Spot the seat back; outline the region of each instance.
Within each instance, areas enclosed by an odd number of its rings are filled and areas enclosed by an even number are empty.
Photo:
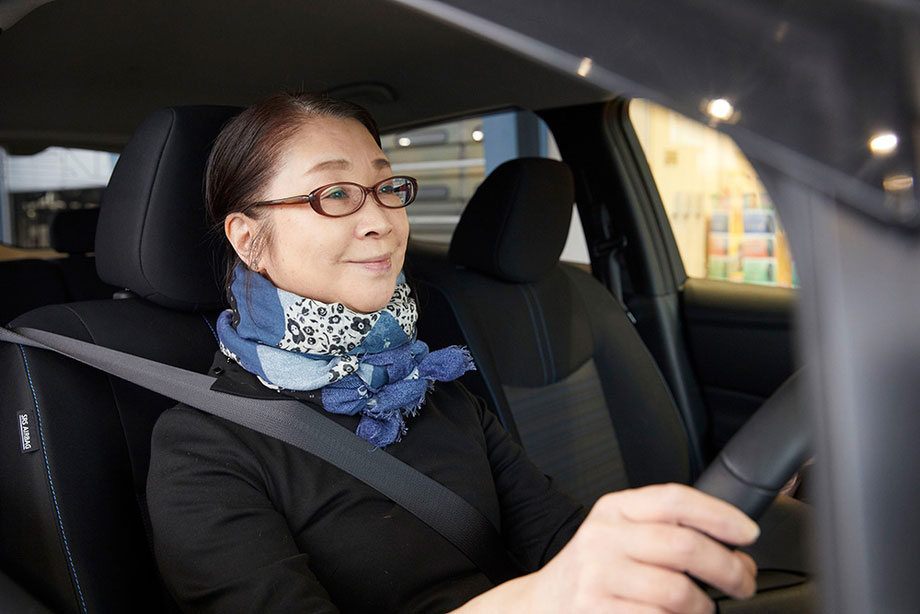
[[[0,432],[7,443],[0,451],[4,470],[0,484],[0,565],[5,573],[56,611],[169,611],[173,606],[159,579],[150,546],[145,496],[150,434],[158,415],[175,402],[55,354],[37,349],[0,343]],[[210,364],[217,345],[212,323],[222,303],[215,241],[210,240],[203,202],[203,172],[209,149],[220,128],[239,109],[223,107],[186,107],[156,112],[145,121],[123,151],[103,198],[96,247],[99,272],[106,283],[133,291],[135,297],[64,304],[42,308],[17,317],[12,324],[55,332],[203,373]],[[28,449],[23,445],[24,432],[28,433]]]
[[[53,264],[62,272],[69,295],[67,301],[79,301],[109,298],[120,289],[102,281],[97,273],[94,253],[96,230],[99,217],[99,208],[64,210],[56,212],[50,221],[50,246],[56,251],[68,256],[52,260]]]
[[[690,478],[688,442],[673,400],[656,364],[619,304],[597,280],[577,267],[558,262],[566,240],[574,197],[571,173],[563,163],[544,159],[517,159],[501,165],[480,185],[457,226],[446,262],[439,268],[431,248],[414,248],[412,257],[425,263],[415,273],[421,301],[420,337],[432,344],[468,343],[480,369],[469,376],[467,385],[487,398],[505,424],[520,440],[532,460],[566,492],[589,505],[606,492],[634,486],[667,481],[687,482]]]
[[[118,289],[101,281],[96,271],[94,256],[89,254],[94,251],[95,230],[99,209],[61,210],[53,216],[50,225],[51,248],[68,256],[62,258],[46,259],[25,259],[0,262],[0,324],[5,324],[18,315],[41,306],[76,301],[109,298]]]

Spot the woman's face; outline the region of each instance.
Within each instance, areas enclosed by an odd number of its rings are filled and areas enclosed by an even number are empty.
[[[319,215],[308,204],[267,207],[272,228],[271,237],[259,256],[258,269],[278,287],[298,295],[325,302],[340,302],[357,312],[371,312],[384,308],[395,290],[396,278],[403,266],[409,226],[405,209],[384,209],[369,193],[363,207],[355,213],[344,217],[332,218]],[[306,194],[326,184],[345,180],[370,187],[392,175],[388,160],[366,128],[356,120],[345,120],[325,117],[311,120],[302,127],[289,143],[279,171],[262,196],[264,201]]]

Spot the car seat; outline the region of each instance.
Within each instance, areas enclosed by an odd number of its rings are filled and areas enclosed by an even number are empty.
[[[661,482],[691,483],[689,443],[676,405],[663,376],[620,303],[599,281],[577,266],[559,262],[569,229],[574,196],[572,175],[565,163],[539,158],[509,160],[494,170],[480,185],[461,216],[446,256],[435,245],[413,244],[409,259],[420,302],[419,336],[434,347],[455,343],[468,344],[479,369],[466,375],[464,383],[486,399],[538,467],[553,478],[557,487],[590,507],[603,493]],[[808,611],[811,583],[803,583],[802,570],[808,568],[800,539],[806,512],[801,504],[785,500],[760,521],[764,534],[755,556],[761,566],[778,570],[759,574],[757,605],[743,606],[745,611]],[[720,611],[743,607],[726,601]]]
[[[111,297],[117,288],[103,282],[99,278],[95,268],[95,257],[89,254],[93,251],[99,208],[74,210],[62,210],[55,213],[50,222],[50,243],[53,250],[68,255],[62,258],[44,259],[33,258],[0,262],[0,323],[5,324],[16,316],[40,306],[73,301]]]
[[[689,445],[673,399],[651,355],[617,301],[596,279],[576,266],[558,261],[567,237],[574,198],[571,172],[564,163],[536,157],[508,161],[495,169],[479,187],[461,217],[450,246],[448,263],[435,267],[434,247],[414,246],[409,258],[426,263],[413,271],[420,295],[420,336],[434,346],[452,343],[468,343],[480,369],[467,379],[468,386],[483,395],[540,468],[555,479],[556,486],[589,506],[604,493],[629,487],[667,481],[690,482]]]
[[[0,343],[0,416],[0,431],[6,444],[0,450],[0,566],[6,575],[57,612],[128,611],[170,611],[174,606],[161,584],[151,552],[146,515],[145,490],[151,429],[160,413],[175,402],[47,351]],[[16,318],[12,324],[48,330],[199,372],[207,371],[217,346],[212,324],[222,304],[219,265],[203,207],[203,170],[211,144],[222,125],[240,109],[225,107],[185,107],[155,112],[141,125],[123,151],[103,198],[96,247],[99,274],[105,282],[126,290],[118,298],[43,307]],[[23,451],[20,423],[23,418],[30,427],[30,452]]]
[[[104,283],[97,274],[94,254],[96,230],[100,209],[96,208],[62,210],[55,213],[50,222],[50,242],[52,249],[67,256],[52,260],[53,264],[61,270],[65,280],[69,294],[68,301],[78,301],[109,298],[119,289],[115,286]]]

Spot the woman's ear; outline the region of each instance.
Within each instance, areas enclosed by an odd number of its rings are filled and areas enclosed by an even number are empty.
[[[252,271],[258,271],[256,240],[260,222],[242,213],[234,212],[226,217],[224,223],[224,232],[240,260],[248,266]]]

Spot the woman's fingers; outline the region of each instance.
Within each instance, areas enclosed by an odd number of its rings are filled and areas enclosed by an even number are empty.
[[[625,555],[638,562],[686,572],[736,598],[750,597],[755,590],[756,567],[748,555],[732,551],[696,530],[677,525],[636,523],[622,536],[621,547]]]
[[[694,613],[709,613],[714,611],[714,603],[686,574],[654,565],[630,563],[611,569],[608,578],[608,591],[619,599],[658,607],[667,612]]]
[[[757,567],[756,563],[752,557],[746,553],[738,551],[736,551],[736,555],[742,560],[742,562],[749,571],[750,574],[756,578],[757,572]]]
[[[666,484],[624,491],[602,498],[594,509],[609,521],[616,521],[609,516],[614,514],[636,523],[664,523],[684,525],[702,531],[723,542],[736,545],[747,545],[754,542],[761,533],[757,524],[734,506],[687,486],[676,484]]]

